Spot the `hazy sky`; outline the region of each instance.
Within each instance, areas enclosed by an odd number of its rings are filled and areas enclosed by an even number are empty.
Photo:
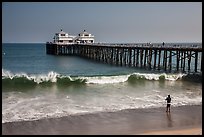
[[[55,33],[60,31],[60,29],[72,35],[77,35],[85,29],[88,32],[94,35],[96,42],[109,42],[113,43],[118,42],[164,42],[202,42],[202,2],[148,2],[74,2],[35,2],[4,2],[2,5],[2,43],[11,42],[42,42],[51,41]]]

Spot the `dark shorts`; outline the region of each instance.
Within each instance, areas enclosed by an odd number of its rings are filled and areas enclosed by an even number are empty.
[[[170,107],[170,104],[167,104],[167,107]]]

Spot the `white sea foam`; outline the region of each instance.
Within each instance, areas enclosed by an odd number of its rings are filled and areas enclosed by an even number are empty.
[[[68,100],[66,97],[57,99],[56,97],[52,96],[46,97],[48,96],[40,96],[32,98],[15,98],[16,94],[14,94],[12,98],[8,98],[3,100],[2,118],[2,123],[10,122],[15,121],[27,121],[36,120],[44,118],[50,118],[66,116],[71,115],[100,112],[112,111],[116,111],[125,109],[148,108],[162,107],[166,107],[165,94],[154,94],[155,92],[151,93],[153,94],[149,94],[142,96],[134,96],[128,95],[115,97],[107,96],[105,99],[98,96],[94,100],[90,99],[90,100],[78,101],[70,95]],[[172,106],[193,105],[197,105],[202,104],[202,96],[197,96],[193,98],[188,96],[184,94],[176,94],[176,93],[172,95]],[[97,103],[95,102],[97,99]],[[14,100],[16,101],[11,101]]]
[[[178,73],[180,74],[168,74],[164,73],[160,74],[148,73],[150,74],[146,73],[134,73],[132,74],[127,75],[113,76],[104,76],[88,77],[82,77],[82,78],[87,80],[86,84],[87,83],[96,84],[106,84],[111,83],[109,84],[116,83],[120,83],[128,81],[128,78],[133,75],[138,76],[136,77],[143,78],[143,77],[147,80],[160,80],[160,77],[163,76],[164,76],[164,79],[167,80],[171,81],[175,81],[181,78],[187,74]]]
[[[131,75],[123,75],[119,76],[103,76],[89,77],[82,77],[88,81],[85,83],[94,84],[108,84],[119,83],[127,81],[129,76]]]

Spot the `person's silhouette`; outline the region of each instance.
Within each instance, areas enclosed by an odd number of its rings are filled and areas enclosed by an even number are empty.
[[[171,99],[170,95],[168,95],[168,97],[164,100],[167,100],[167,103],[166,112],[170,112]]]

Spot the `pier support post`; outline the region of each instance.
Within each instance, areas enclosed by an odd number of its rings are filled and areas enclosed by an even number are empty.
[[[196,50],[195,55],[195,70],[193,71],[197,72],[197,68],[198,56],[198,52]],[[202,64],[201,63],[201,65],[202,65]]]

